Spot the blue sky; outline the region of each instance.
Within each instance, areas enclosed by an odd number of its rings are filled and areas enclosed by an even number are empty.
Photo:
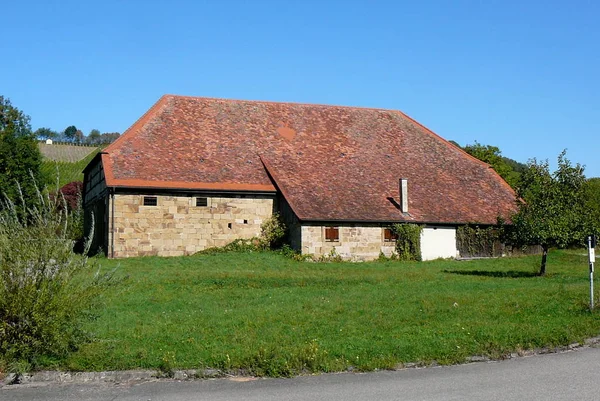
[[[45,126],[59,131],[74,124],[87,134],[94,127],[103,132],[124,131],[164,94],[359,106],[401,110],[445,138],[464,145],[475,141],[500,147],[504,155],[523,162],[534,157],[554,163],[561,150],[566,148],[569,160],[586,165],[586,175],[600,177],[600,2],[591,0],[553,1],[459,1],[310,1],[176,1],[23,1],[3,3],[0,75],[0,93],[32,118],[33,129]]]

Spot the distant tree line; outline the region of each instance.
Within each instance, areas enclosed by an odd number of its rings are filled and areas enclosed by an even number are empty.
[[[75,126],[71,125],[66,128],[61,133],[45,127],[39,128],[33,133],[36,138],[40,140],[50,139],[54,141],[90,145],[99,145],[111,143],[121,135],[116,132],[112,132],[100,133],[100,131],[96,129],[92,129],[87,136]]]
[[[502,156],[500,149],[498,147],[490,145],[483,145],[476,141],[472,144],[468,144],[463,147],[454,141],[449,141],[472,156],[490,165],[511,187],[515,188],[518,184],[521,174],[527,169],[527,165],[519,162],[507,157]]]

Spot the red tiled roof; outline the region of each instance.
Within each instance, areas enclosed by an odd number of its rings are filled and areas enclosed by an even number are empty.
[[[347,107],[198,98],[167,95],[163,97],[113,144],[106,148],[102,158],[108,186],[249,191],[280,191],[301,220],[358,221],[403,221],[453,223],[495,223],[498,216],[508,217],[515,207],[513,191],[488,165],[470,156],[399,111]],[[398,178],[408,178],[409,214],[403,216],[391,200],[399,203]]]

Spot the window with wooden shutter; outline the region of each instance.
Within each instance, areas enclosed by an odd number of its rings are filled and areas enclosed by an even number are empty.
[[[337,227],[326,227],[325,230],[325,241],[328,242],[335,242],[339,241],[339,228]]]
[[[384,228],[384,242],[393,242],[397,240],[398,239],[398,235],[390,228]]]

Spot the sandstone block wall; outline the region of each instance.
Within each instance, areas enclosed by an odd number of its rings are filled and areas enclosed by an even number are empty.
[[[381,251],[388,257],[395,251],[395,242],[388,242],[384,241],[383,227],[375,225],[360,225],[355,225],[335,226],[339,228],[339,241],[335,242],[325,242],[325,227],[317,225],[303,225],[301,228],[302,254],[310,254],[316,257],[329,254],[335,247],[335,253],[341,256],[344,260],[363,261],[372,260],[379,257]]]
[[[178,256],[191,254],[210,247],[223,246],[237,238],[251,238],[260,234],[260,227],[263,221],[272,216],[274,207],[274,197],[208,197],[208,206],[196,206],[196,196],[175,196],[157,195],[157,206],[144,206],[144,195],[132,195],[116,194],[114,201],[114,258],[152,255],[165,256]],[[109,235],[109,247],[112,239]]]

